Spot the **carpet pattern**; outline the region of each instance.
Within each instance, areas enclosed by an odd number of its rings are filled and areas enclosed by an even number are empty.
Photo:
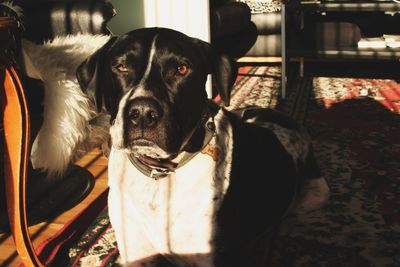
[[[400,208],[400,167],[399,163],[400,151],[399,137],[400,131],[400,118],[398,113],[399,85],[391,80],[372,80],[316,78],[312,81],[314,89],[311,93],[305,124],[313,138],[316,156],[327,179],[332,193],[330,201],[323,209],[306,215],[287,218],[283,224],[275,245],[272,266],[364,266],[389,267],[400,266]]]
[[[279,109],[304,123],[313,139],[316,156],[331,189],[331,199],[323,209],[299,216],[289,215],[283,222],[273,246],[271,266],[282,267],[300,266],[353,267],[400,267],[400,161],[400,116],[400,85],[391,80],[379,80],[328,78],[321,77],[299,81],[297,89],[289,92],[289,97],[282,103],[278,103],[279,77],[279,67],[242,67],[232,93],[230,110],[253,105]],[[68,266],[118,266],[118,251],[111,226],[105,209],[68,252]]]

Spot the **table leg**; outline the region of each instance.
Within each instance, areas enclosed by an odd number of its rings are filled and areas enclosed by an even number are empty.
[[[281,10],[281,98],[285,100],[286,94],[287,81],[286,64],[286,14],[286,8],[284,3],[282,3]]]

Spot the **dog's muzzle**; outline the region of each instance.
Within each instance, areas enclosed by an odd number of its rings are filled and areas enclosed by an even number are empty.
[[[169,112],[164,110],[161,105],[156,99],[148,97],[139,97],[131,100],[126,104],[124,112],[124,118],[123,131],[125,147],[133,152],[134,151],[140,154],[146,154],[153,157],[160,158],[170,157],[171,151],[168,138],[171,134],[170,129],[167,122],[170,122],[169,116]]]

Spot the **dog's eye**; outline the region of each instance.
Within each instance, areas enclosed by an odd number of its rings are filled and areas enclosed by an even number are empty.
[[[119,72],[128,72],[128,68],[124,65],[123,64],[119,64],[116,68]]]
[[[186,65],[183,64],[181,65],[177,68],[176,73],[175,75],[179,76],[183,76],[187,74],[189,70],[189,67]]]

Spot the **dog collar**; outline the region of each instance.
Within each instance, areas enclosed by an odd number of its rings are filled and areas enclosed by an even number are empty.
[[[208,145],[214,135],[215,131],[215,126],[213,119],[205,124],[205,136],[202,147],[199,151],[193,152],[186,152],[182,158],[174,169],[166,169],[158,168],[146,165],[135,156],[133,154],[129,154],[128,157],[132,164],[141,172],[145,175],[155,180],[161,179],[166,177],[172,173],[177,169],[181,167],[191,160],[195,156],[200,152],[203,151],[209,150]]]
[[[167,177],[170,174],[174,172],[178,168],[184,165],[200,152],[210,155],[216,161],[218,150],[209,145],[210,142],[215,133],[215,126],[213,118],[218,111],[219,107],[216,103],[211,100],[209,100],[206,106],[205,112],[205,116],[200,124],[204,127],[205,131],[205,137],[203,141],[203,144],[200,150],[195,152],[186,152],[175,168],[171,169],[166,169],[150,166],[140,161],[137,157],[132,154],[128,154],[128,157],[132,164],[141,172],[145,175],[151,178],[156,180]],[[89,125],[102,126],[110,126],[110,122],[111,116],[108,114],[101,114],[89,120]]]
[[[215,130],[214,115],[218,112],[219,108],[216,104],[210,101],[209,105],[207,105],[206,116],[208,119],[206,122],[201,124],[205,130],[205,135],[201,149],[195,152],[186,152],[175,168],[171,169],[167,169],[150,166],[142,162],[142,161],[132,154],[128,154],[128,158],[135,167],[146,176],[156,180],[166,177],[172,173],[177,169],[181,167],[187,163],[200,152],[210,155],[215,161],[216,152],[208,145],[215,134]]]

